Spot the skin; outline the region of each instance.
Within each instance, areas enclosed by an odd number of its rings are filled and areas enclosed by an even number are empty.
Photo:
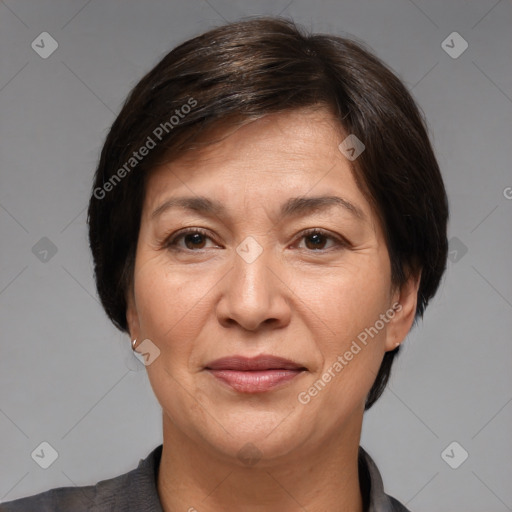
[[[163,411],[163,451],[158,478],[158,492],[165,512],[183,510],[203,512],[233,510],[278,512],[363,511],[357,463],[365,400],[385,354],[405,338],[414,320],[419,276],[412,277],[400,290],[391,284],[389,256],[378,219],[354,180],[349,162],[337,147],[346,136],[332,117],[323,109],[275,113],[222,133],[222,139],[200,151],[189,152],[171,163],[154,169],[148,179],[139,234],[132,292],[128,296],[127,318],[132,339],[148,339],[157,346],[161,354],[146,367],[150,382]],[[308,369],[279,389],[250,395],[232,390],[203,369],[208,362],[229,355],[253,356],[264,353],[285,357]],[[298,402],[298,393],[308,390],[349,347],[358,334],[371,326],[398,301],[402,307],[351,361],[307,404]],[[335,207],[281,219],[278,215],[281,204],[292,196],[338,195],[360,208],[366,218],[362,221],[345,209]],[[151,213],[169,197],[203,195],[222,202],[228,215],[209,215],[172,207],[152,220]],[[235,250],[248,235],[254,238],[263,250],[257,259],[249,264]],[[184,228],[204,228],[208,235],[182,237],[166,248],[165,239]],[[253,466],[243,462],[238,454],[250,442],[259,459]],[[302,236],[302,232],[312,227],[327,231],[327,237]],[[339,246],[336,238],[350,242]]]

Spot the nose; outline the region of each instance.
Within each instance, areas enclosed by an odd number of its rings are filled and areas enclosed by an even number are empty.
[[[225,327],[232,327],[237,324],[245,330],[256,331],[265,328],[269,329],[282,328],[290,322],[291,312],[290,308],[292,291],[288,287],[277,259],[273,257],[270,249],[265,249],[254,261],[244,258],[242,252],[234,254],[234,267],[222,281],[223,285],[222,296],[217,305],[217,315],[220,323]]]

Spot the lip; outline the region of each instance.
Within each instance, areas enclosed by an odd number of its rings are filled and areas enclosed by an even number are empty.
[[[262,354],[255,357],[248,357],[237,355],[220,358],[208,363],[205,367],[206,369],[215,370],[229,370],[250,371],[273,370],[277,369],[288,370],[306,369],[304,366],[287,359],[280,357],[266,354]]]
[[[236,391],[244,393],[257,393],[269,391],[276,388],[280,388],[308,369],[306,367],[287,359],[279,357],[264,354],[256,357],[230,356],[218,359],[207,364],[204,368],[218,380],[229,386]]]

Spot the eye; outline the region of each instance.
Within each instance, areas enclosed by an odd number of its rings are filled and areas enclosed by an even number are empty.
[[[306,240],[306,248],[315,251],[320,251],[325,250],[325,241],[329,240],[333,241],[335,246],[344,247],[348,245],[348,243],[322,230],[314,228],[301,233],[301,239],[309,240],[309,246]]]
[[[164,242],[165,247],[174,250],[188,250],[193,251],[196,249],[204,249],[207,239],[212,240],[207,231],[198,228],[183,230],[172,236]],[[318,252],[327,250],[325,246],[327,241],[333,242],[334,246],[345,247],[349,245],[346,241],[332,235],[325,231],[315,228],[302,232],[300,239],[306,239],[306,249],[310,250],[314,252]],[[180,240],[183,240],[185,247],[179,245]]]
[[[185,244],[185,250],[204,249],[204,246],[206,239],[211,239],[206,231],[198,228],[182,231],[168,239],[165,243],[165,247],[172,249],[183,250],[183,247],[178,245],[179,240],[183,239]]]

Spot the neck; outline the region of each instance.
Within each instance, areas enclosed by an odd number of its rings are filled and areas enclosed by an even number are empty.
[[[180,510],[191,512],[216,512],[228,510],[279,512],[295,512],[299,510],[318,512],[327,510],[339,512],[364,512],[358,473],[358,456],[362,418],[353,425],[348,425],[334,441],[323,443],[306,452],[303,448],[278,460],[269,461],[262,459],[252,466],[243,467],[238,460],[232,461],[183,434],[164,413],[163,430],[163,449],[158,475],[157,488],[164,512],[174,512]]]

